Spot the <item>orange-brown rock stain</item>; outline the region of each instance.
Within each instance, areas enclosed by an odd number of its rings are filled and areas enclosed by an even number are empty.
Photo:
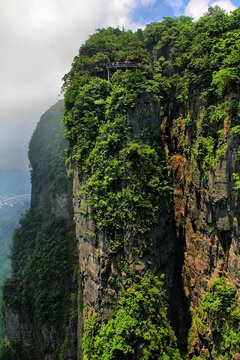
[[[185,192],[185,183],[187,167],[187,161],[182,155],[178,154],[173,156],[170,161],[169,167],[171,175],[173,179],[174,187],[173,193],[174,205],[175,223],[177,236],[179,236],[179,232],[180,226],[184,223],[185,217],[185,210],[187,198]]]

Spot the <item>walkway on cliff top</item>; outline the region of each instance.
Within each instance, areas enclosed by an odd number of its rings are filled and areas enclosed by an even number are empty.
[[[111,75],[110,71],[112,70],[110,69],[120,69],[120,68],[124,69],[133,68],[137,69],[140,65],[140,63],[135,63],[127,60],[123,62],[113,62],[106,65],[108,76],[108,81],[110,81]]]
[[[111,70],[116,71],[114,70],[121,69],[136,69],[141,66],[141,63],[132,62],[127,60],[123,61],[125,62],[114,62],[106,64],[107,76],[107,80],[110,81],[111,79]],[[85,72],[85,70],[80,70],[80,74],[83,75]],[[106,75],[105,71],[100,71],[100,73],[104,72],[104,79]],[[149,66],[148,64],[144,64],[145,66]]]
[[[140,66],[140,63],[134,63],[130,61],[127,61],[127,60],[123,62],[114,62],[106,65],[107,70],[109,68],[136,68]]]

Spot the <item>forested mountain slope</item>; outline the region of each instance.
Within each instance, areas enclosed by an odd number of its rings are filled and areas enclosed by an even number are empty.
[[[8,258],[13,232],[16,227],[21,216],[26,211],[29,206],[31,187],[29,177],[29,172],[15,169],[0,169],[0,284],[10,272],[10,262]]]
[[[29,145],[29,157],[31,166],[32,190],[31,206],[29,210],[20,221],[20,227],[15,231],[11,253],[12,273],[5,283],[3,288],[4,316],[6,344],[11,344],[11,348],[7,346],[2,350],[2,359],[42,359],[60,351],[60,346],[64,341],[66,334],[66,327],[71,316],[74,298],[72,294],[75,289],[74,271],[77,277],[76,261],[77,257],[74,232],[71,188],[71,184],[67,177],[65,166],[65,152],[66,142],[63,136],[64,127],[61,123],[61,114],[62,102],[61,100],[42,116],[34,132]]]
[[[10,342],[9,354],[13,354],[16,348],[15,339],[28,359],[170,359],[238,359],[240,351],[240,319],[238,290],[240,286],[239,209],[240,170],[239,153],[240,110],[239,97],[240,9],[229,16],[216,6],[196,22],[187,17],[167,18],[160,23],[153,23],[134,32],[111,28],[98,30],[82,45],[69,73],[65,75],[63,89],[65,93],[63,120],[69,145],[67,157],[67,168],[73,184],[73,195],[67,194],[69,201],[73,200],[79,272],[77,278],[73,270],[76,259],[73,245],[69,248],[68,231],[59,233],[59,223],[48,216],[52,212],[64,217],[65,210],[61,210],[62,176],[58,177],[55,171],[56,162],[37,147],[37,129],[30,145],[30,159],[33,167],[32,176],[33,185],[32,208],[15,237],[12,252],[13,275],[4,288],[6,333]],[[14,337],[16,327],[10,325],[13,315],[22,324],[27,337]],[[53,245],[54,250],[49,263],[47,254]],[[38,154],[37,161],[31,160],[31,154]],[[55,143],[48,149],[53,155]],[[60,315],[60,309],[64,309],[65,319]],[[31,346],[35,357],[27,352]],[[67,299],[71,292],[72,305]],[[30,320],[33,327],[25,327]],[[56,262],[58,267],[47,267]],[[61,330],[56,334],[56,323]],[[57,262],[64,255],[64,261]]]
[[[8,170],[0,170],[0,283],[1,286],[6,277],[10,275],[11,270],[11,266],[9,257],[10,253],[10,247],[12,242],[12,238],[15,227],[16,228],[21,217],[29,207],[30,199],[30,186],[29,173],[27,172],[14,169]],[[2,319],[1,315],[0,326],[0,342],[3,342],[2,327],[3,329]],[[2,300],[2,294],[0,290],[0,297]]]

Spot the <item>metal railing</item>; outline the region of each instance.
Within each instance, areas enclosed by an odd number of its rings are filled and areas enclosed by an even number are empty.
[[[129,61],[126,61],[122,62],[114,62],[106,65],[107,70],[108,69],[115,68],[135,68],[139,66],[141,64],[139,63],[134,63]]]

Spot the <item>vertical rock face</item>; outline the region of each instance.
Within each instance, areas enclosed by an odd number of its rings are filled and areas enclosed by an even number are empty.
[[[159,275],[164,273],[167,287],[169,291],[173,288],[174,281],[175,257],[175,231],[173,215],[173,208],[171,204],[171,200],[168,196],[162,197],[162,201],[159,207],[156,224],[152,227],[151,231],[147,236],[143,236],[137,243],[131,242],[131,233],[126,229],[124,236],[126,240],[123,253],[112,253],[107,233],[98,231],[94,222],[91,217],[85,215],[90,213],[87,196],[85,195],[83,190],[87,179],[85,178],[80,183],[77,168],[74,169],[73,194],[74,211],[76,223],[76,232],[79,255],[79,263],[83,279],[83,300],[86,318],[94,312],[100,313],[104,316],[115,307],[112,305],[117,302],[121,291],[126,284],[127,279],[132,278],[133,280],[136,275],[144,276],[147,270],[151,269],[154,273]],[[159,106],[150,94],[144,94],[138,101],[134,109],[130,110],[127,115],[127,122],[136,138],[146,143],[150,143],[155,139],[160,137],[161,127],[159,116]],[[123,256],[128,265],[128,274],[125,269],[120,269],[120,263]]]
[[[199,306],[200,300],[205,291],[215,278],[223,274],[227,276],[229,282],[239,290],[239,227],[238,223],[239,215],[239,202],[234,186],[234,174],[239,172],[238,154],[240,142],[239,135],[229,132],[229,116],[224,123],[224,139],[221,145],[224,149],[223,154],[215,160],[215,166],[211,169],[202,170],[202,165],[193,160],[189,148],[196,146],[198,140],[197,133],[193,134],[193,129],[186,130],[185,118],[179,118],[177,131],[173,132],[173,126],[170,130],[171,134],[168,151],[170,155],[169,168],[174,187],[174,214],[177,238],[177,242],[182,242],[182,248],[184,252],[184,264],[182,270],[182,277],[184,284],[184,291],[193,308]],[[201,116],[202,109],[194,95],[191,99],[192,103],[192,111],[191,116],[196,123]],[[166,133],[166,119],[163,125]]]
[[[180,338],[184,338],[188,306],[185,301],[186,296],[193,308],[198,306],[202,295],[212,281],[222,273],[227,274],[230,283],[239,289],[240,285],[239,238],[239,205],[234,188],[234,174],[240,170],[237,154],[240,144],[239,135],[227,133],[224,140],[224,153],[216,163],[216,168],[202,173],[200,167],[190,159],[185,147],[187,142],[192,143],[196,141],[189,135],[185,136],[185,144],[181,135],[185,131],[184,118],[180,120],[178,137],[171,135],[166,143],[162,139],[168,128],[167,119],[159,117],[159,105],[150,94],[142,94],[135,106],[127,112],[127,123],[130,129],[129,134],[146,145],[158,140],[168,155],[168,164],[169,178],[173,184],[173,201],[168,191],[161,196],[155,222],[148,234],[132,239],[131,230],[126,226],[124,234],[124,246],[120,253],[112,251],[109,235],[103,231],[99,231],[91,213],[86,191],[87,175],[80,178],[77,166],[73,170],[73,193],[65,174],[60,173],[61,184],[56,183],[57,175],[52,178],[45,177],[43,182],[36,182],[35,164],[32,173],[33,182],[32,211],[37,209],[43,215],[41,226],[48,222],[52,216],[68,220],[74,213],[76,228],[76,243],[78,251],[78,263],[81,275],[78,280],[72,269],[65,279],[60,279],[61,282],[68,282],[67,290],[69,301],[66,305],[68,312],[66,325],[60,329],[47,320],[38,322],[37,315],[34,319],[26,313],[26,302],[14,302],[8,299],[10,291],[17,293],[23,289],[17,289],[14,277],[5,284],[5,300],[4,311],[6,343],[12,346],[16,342],[29,351],[29,359],[32,359],[31,350],[35,359],[52,360],[56,354],[70,360],[82,357],[82,339],[86,318],[97,312],[103,319],[110,316],[125,286],[133,282],[136,275],[143,277],[149,269],[156,275],[165,274],[165,281],[169,296],[171,317]],[[33,268],[31,277],[26,280],[27,301],[33,301],[36,283],[34,265],[30,264]],[[34,246],[31,250],[33,255],[39,251],[37,237]],[[122,179],[121,187],[126,186],[126,179]],[[196,116],[200,115],[200,110],[195,109]],[[65,261],[75,261],[73,256]],[[73,210],[70,204],[73,196]],[[20,276],[15,269],[15,277]],[[32,307],[33,311],[37,312],[36,307]],[[41,263],[42,257],[36,259]],[[35,146],[32,142],[32,152]]]
[[[6,343],[16,342],[20,342],[25,345],[28,345],[32,344],[34,338],[33,329],[33,328],[30,323],[26,323],[20,316],[18,312],[14,312],[12,309],[5,306],[4,309],[5,323],[5,327],[6,331],[5,338]]]
[[[73,195],[80,269],[82,273],[82,295],[86,318],[95,313],[100,314],[103,318],[109,316],[127,283],[137,275],[144,276],[148,269],[158,275],[164,273],[169,296],[171,319],[180,340],[183,344],[187,337],[187,330],[190,325],[189,307],[197,308],[204,293],[214,279],[222,274],[227,275],[229,282],[239,289],[239,228],[237,220],[239,216],[239,207],[234,188],[234,173],[239,172],[237,154],[240,144],[239,135],[229,133],[229,120],[224,122],[223,154],[216,159],[214,167],[204,169],[202,164],[192,156],[198,140],[193,128],[187,129],[184,118],[180,114],[177,125],[168,125],[168,118],[159,115],[158,105],[151,94],[141,94],[135,105],[127,113],[127,123],[134,138],[146,144],[159,143],[168,156],[168,172],[169,180],[173,185],[173,196],[161,197],[156,224],[152,226],[150,232],[137,240],[131,240],[131,231],[126,230],[124,235],[125,243],[123,253],[113,253],[107,232],[99,231],[92,217],[85,188],[88,179],[83,177],[80,182],[77,166],[74,170]],[[201,105],[195,93],[191,106],[192,110],[191,119],[197,122],[202,115]],[[123,255],[128,265],[128,270],[118,268],[122,260],[121,255]]]
[[[93,221],[85,218],[80,211],[86,211],[85,199],[77,194],[81,189],[77,174],[74,180],[74,206],[76,221],[76,231],[79,254],[79,262],[83,277],[83,292],[84,302],[86,307],[90,313],[101,309],[104,310],[105,300],[107,304],[110,298],[116,298],[119,294],[125,279],[127,278],[127,274],[123,272],[120,275],[117,266],[120,260],[117,255],[112,255],[107,237],[103,234],[99,234],[96,240],[96,230]],[[142,243],[142,248],[139,249],[139,255],[133,254],[130,247],[125,247],[125,255],[128,259],[130,267],[130,275],[134,277],[137,274],[144,276],[147,269],[151,268],[157,274],[165,273],[166,282],[169,289],[173,286],[173,277],[175,261],[175,235],[172,214],[169,210],[159,214],[159,223],[154,227],[146,240],[146,244]],[[121,275],[121,281],[117,280]]]
[[[9,296],[10,292],[23,296],[23,289],[17,288],[14,277],[7,281],[4,291],[5,296],[4,313],[6,343],[12,346],[16,343],[22,345],[30,358],[42,360],[52,360],[56,354],[70,360],[83,357],[82,350],[82,340],[86,318],[97,312],[102,319],[110,316],[124,288],[133,282],[136,276],[143,277],[149,269],[156,275],[164,273],[170,304],[170,315],[181,342],[186,336],[187,321],[189,302],[195,309],[199,304],[202,296],[212,281],[222,273],[226,274],[230,283],[239,289],[240,285],[239,239],[239,205],[234,186],[234,173],[239,172],[240,168],[237,155],[240,144],[239,135],[226,132],[224,143],[224,153],[216,163],[215,169],[208,170],[203,174],[200,166],[191,160],[187,151],[187,144],[196,141],[190,134],[186,135],[183,117],[178,123],[178,136],[172,134],[166,141],[164,136],[169,129],[166,117],[159,116],[159,105],[151,94],[142,94],[138,99],[135,106],[128,111],[126,116],[130,136],[145,144],[159,143],[168,155],[168,176],[173,185],[173,197],[166,191],[160,198],[155,222],[147,234],[132,238],[131,229],[126,225],[124,235],[124,247],[117,251],[112,251],[109,234],[98,229],[90,208],[86,191],[87,175],[80,177],[77,165],[73,170],[73,190],[69,184],[64,172],[56,173],[52,178],[44,175],[44,181],[37,181],[36,172],[41,175],[41,166],[35,168],[39,161],[32,157],[33,171],[32,169],[33,189],[31,213],[34,209],[42,214],[41,226],[56,217],[68,221],[74,214],[76,227],[76,240],[70,240],[74,248],[77,244],[80,273],[79,280],[72,268],[65,278],[60,278],[59,283],[65,283],[68,300],[64,305],[67,310],[66,325],[58,327],[48,319],[39,319],[37,306],[44,304],[44,300],[30,308],[33,314],[26,314],[27,302],[31,303],[34,299],[38,277],[33,263],[26,265],[32,267],[32,275],[25,280],[27,286],[24,290],[26,299],[13,302]],[[47,258],[50,248],[41,257],[35,257],[45,242],[41,240],[38,245],[38,236],[26,238],[30,245],[33,240],[35,245],[30,248],[30,253],[36,261],[40,263]],[[75,263],[74,255],[68,254],[64,261]],[[14,275],[17,279],[21,279],[14,260]],[[121,189],[126,186],[127,180],[122,178]],[[200,116],[201,111],[195,108],[195,116]],[[29,149],[34,152],[34,138]],[[19,239],[16,238],[14,247],[19,246]],[[27,253],[29,248],[25,248],[22,255]],[[74,231],[70,225],[67,231]],[[73,197],[73,209],[70,205]],[[58,175],[61,181],[57,184]],[[58,257],[59,252],[53,256]]]
[[[196,175],[196,182],[190,190],[186,185],[185,192],[188,198],[184,212],[185,220],[186,251],[185,254],[185,268],[184,270],[186,291],[196,305],[200,294],[205,290],[209,283],[222,272],[228,275],[229,281],[238,289],[240,285],[239,270],[239,247],[238,243],[239,233],[239,228],[237,219],[239,212],[239,207],[235,192],[233,188],[233,173],[238,171],[236,159],[239,146],[239,137],[232,135],[227,139],[226,148],[224,155],[217,163],[215,172],[209,172],[207,181],[203,181]]]
[[[203,172],[200,166],[196,166],[185,151],[172,156],[170,167],[174,183],[175,222],[178,242],[182,237],[184,249],[184,264],[182,268],[182,277],[184,285],[184,292],[191,306],[193,319],[190,331],[187,359],[191,359],[195,356],[201,358],[216,358],[211,353],[217,349],[222,340],[222,334],[207,316],[209,316],[207,311],[202,321],[210,327],[206,330],[197,320],[202,300],[212,284],[217,278],[222,277],[235,288],[239,291],[240,280],[239,273],[239,258],[240,254],[239,241],[239,201],[235,188],[234,174],[239,173],[239,165],[238,154],[240,143],[239,135],[228,133],[224,140],[224,153],[216,161],[214,169]],[[215,337],[214,332],[218,333],[219,338]],[[195,336],[194,342],[190,336]],[[224,352],[222,344],[222,349],[217,351]]]

